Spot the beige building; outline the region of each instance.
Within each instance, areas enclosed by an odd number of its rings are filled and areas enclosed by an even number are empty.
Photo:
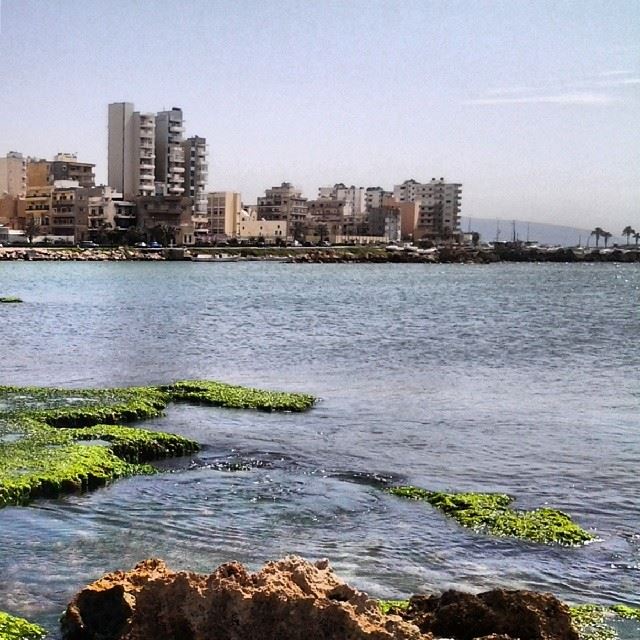
[[[25,197],[27,185],[26,166],[26,160],[20,152],[11,151],[4,157],[0,157],[0,198],[6,195],[20,197]]]
[[[14,230],[24,229],[25,217],[26,202],[25,198],[14,196],[5,195],[4,197],[0,196],[0,224]]]
[[[263,241],[267,244],[275,244],[287,241],[288,233],[288,226],[286,220],[259,220],[252,217],[245,213],[240,215],[238,238],[242,240],[247,240],[252,242]]]
[[[391,197],[386,197],[383,201],[382,207],[386,209],[393,209],[399,213],[401,224],[400,231],[401,239],[405,240],[409,240],[414,238],[419,219],[420,202],[398,202]]]
[[[217,191],[215,192],[210,192],[207,197],[207,211],[209,230],[210,235],[212,239],[223,237],[235,237],[240,235],[240,214],[242,207],[241,194],[237,192],[227,191]]]
[[[51,165],[50,161],[30,157],[27,159],[26,172],[27,188],[52,186],[51,175]]]
[[[75,181],[55,181],[51,194],[51,208],[49,218],[49,227],[48,234],[61,238],[65,238],[71,240],[75,240],[76,224],[76,217],[75,200],[78,183]]]
[[[393,196],[392,192],[387,191],[382,188],[378,186],[379,187],[368,187],[365,191],[365,201],[366,209],[377,208],[382,206],[384,199]]]
[[[21,227],[25,231],[28,225],[33,224],[40,228],[38,235],[47,235],[50,230],[50,219],[52,208],[52,198],[53,186],[35,186],[28,188],[25,200],[25,204],[24,221]]]

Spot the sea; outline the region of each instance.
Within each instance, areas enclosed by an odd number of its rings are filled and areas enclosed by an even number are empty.
[[[492,265],[127,262],[80,263],[0,262],[0,295],[18,295],[25,303],[0,306],[0,384],[94,387],[160,384],[182,379],[211,379],[271,389],[312,393],[319,399],[315,408],[304,414],[265,413],[171,404],[163,417],[140,423],[147,428],[183,434],[204,444],[198,455],[160,463],[163,474],[122,480],[94,492],[0,510],[0,608],[41,623],[56,637],[60,612],[80,587],[114,569],[129,569],[144,558],[162,557],[171,568],[205,572],[234,559],[254,570],[269,560],[296,553],[310,559],[328,558],[336,573],[375,598],[399,598],[453,588],[477,592],[497,587],[548,591],[571,603],[640,604],[640,270],[636,264],[496,264]],[[576,549],[493,537],[463,528],[427,504],[389,496],[383,487],[408,483],[436,491],[507,492],[523,510],[546,506],[562,509],[598,538],[596,542]],[[621,638],[640,638],[638,624],[621,625]]]

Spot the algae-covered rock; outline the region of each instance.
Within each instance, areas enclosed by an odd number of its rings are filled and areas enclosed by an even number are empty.
[[[510,507],[514,499],[505,494],[485,493],[449,493],[437,492],[411,486],[390,487],[386,491],[400,497],[427,502],[455,520],[463,526],[479,531],[502,537],[513,537],[546,544],[554,543],[567,546],[576,546],[592,541],[595,537],[573,522],[569,516],[561,511],[545,507],[529,511],[517,510]]]
[[[35,498],[56,497],[65,493],[94,489],[124,476],[155,473],[155,469],[145,463],[162,458],[187,455],[200,449],[198,443],[177,435],[124,426],[120,423],[159,417],[171,401],[202,402],[218,406],[276,410],[302,410],[311,406],[314,400],[311,396],[248,389],[207,381],[185,382],[163,387],[139,387],[104,389],[74,389],[0,386],[0,506],[26,504]],[[103,446],[93,446],[92,441],[98,440]]]
[[[0,640],[40,640],[45,637],[46,633],[44,629],[39,626],[19,617],[15,617],[0,611]]]
[[[24,301],[18,297],[10,296],[3,296],[5,297],[0,297],[0,303],[13,304],[17,303],[21,303]]]
[[[299,412],[312,408],[316,398],[308,394],[271,391],[256,389],[210,381],[180,381],[161,388],[170,394],[173,400],[205,404],[230,408],[253,409],[268,411],[286,411]]]

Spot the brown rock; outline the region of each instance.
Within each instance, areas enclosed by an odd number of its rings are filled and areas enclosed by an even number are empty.
[[[223,564],[209,576],[185,572],[173,573],[159,560],[147,560],[137,565],[132,572],[112,572],[82,590],[68,606],[61,622],[64,638],[68,640],[431,640],[431,634],[423,634],[411,623],[403,621],[399,616],[382,616],[375,601],[341,581],[329,567],[327,560],[312,564],[292,555],[280,561],[267,563],[258,573],[251,574],[239,563]]]
[[[432,633],[437,637],[445,637],[457,640],[474,640],[485,637],[500,640],[511,638],[522,640],[578,640],[578,635],[572,625],[568,607],[553,595],[526,591],[496,589],[475,595],[456,591],[448,591],[440,596],[415,596],[411,598],[409,607],[403,617],[417,625],[423,633]]]

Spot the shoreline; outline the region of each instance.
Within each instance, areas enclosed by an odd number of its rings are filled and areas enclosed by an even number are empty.
[[[492,264],[503,262],[550,262],[579,263],[583,262],[630,263],[640,263],[640,249],[594,249],[572,248],[500,247],[493,249],[481,249],[465,246],[413,251],[403,250],[390,251],[382,247],[355,246],[351,247],[312,247],[296,248],[274,247],[248,247],[230,248],[224,247],[189,249],[183,248],[147,249],[124,247],[89,249],[29,247],[0,247],[0,261],[108,262],[129,261],[186,261],[211,263],[222,262],[270,261],[302,264],[347,263]]]

